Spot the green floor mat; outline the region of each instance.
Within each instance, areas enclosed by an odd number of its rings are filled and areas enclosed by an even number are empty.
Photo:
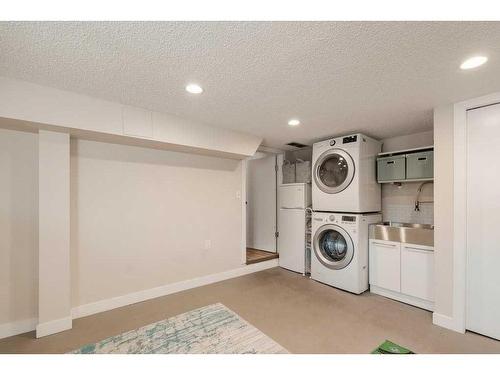
[[[388,340],[384,342],[371,352],[371,354],[414,354],[414,352],[413,352],[408,349],[398,345]]]

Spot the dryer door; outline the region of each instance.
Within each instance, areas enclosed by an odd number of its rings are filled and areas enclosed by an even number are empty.
[[[353,179],[355,171],[355,166],[352,157],[345,151],[338,149],[331,149],[324,152],[317,160],[314,167],[314,177],[316,185],[325,193],[333,194],[341,192],[349,186]]]
[[[317,229],[313,241],[314,252],[318,260],[325,266],[331,269],[338,270],[347,267],[350,263],[354,254],[354,247],[352,239],[344,229],[334,224],[327,224]]]

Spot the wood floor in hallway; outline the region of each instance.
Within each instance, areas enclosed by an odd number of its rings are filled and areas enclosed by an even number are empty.
[[[246,264],[250,264],[257,263],[277,258],[280,256],[277,253],[273,252],[265,251],[251,248],[247,248],[246,251]]]
[[[432,313],[369,293],[357,296],[319,283],[295,273],[278,268],[267,270],[132,305],[87,317],[74,320],[72,330],[35,340],[34,332],[0,340],[0,353],[64,353],[90,343],[210,304],[218,302],[222,303],[276,341],[292,353],[368,353],[386,339],[393,341],[418,353],[500,353],[500,342],[473,333],[461,334],[432,325]]]

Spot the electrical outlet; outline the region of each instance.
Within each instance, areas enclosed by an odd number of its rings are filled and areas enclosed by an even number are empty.
[[[242,191],[238,190],[236,192],[236,197],[237,199],[241,199],[241,192]]]
[[[207,250],[211,248],[211,241],[212,240],[209,239],[205,240],[204,245],[204,249]]]

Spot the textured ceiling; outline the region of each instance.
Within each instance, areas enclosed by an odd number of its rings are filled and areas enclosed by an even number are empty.
[[[216,126],[240,130],[264,137],[264,145],[279,147],[290,141],[309,142],[331,135],[362,131],[378,139],[432,129],[432,107],[500,90],[500,22],[438,22],[131,22],[28,22],[22,23],[0,22],[0,75],[17,78],[154,110],[170,113]],[[463,58],[476,53],[489,55],[490,63],[474,71],[460,71],[458,67]],[[200,83],[206,91],[200,96],[191,96],[184,91],[185,84],[192,81]],[[293,128],[287,125],[288,118],[299,117],[303,125]]]

